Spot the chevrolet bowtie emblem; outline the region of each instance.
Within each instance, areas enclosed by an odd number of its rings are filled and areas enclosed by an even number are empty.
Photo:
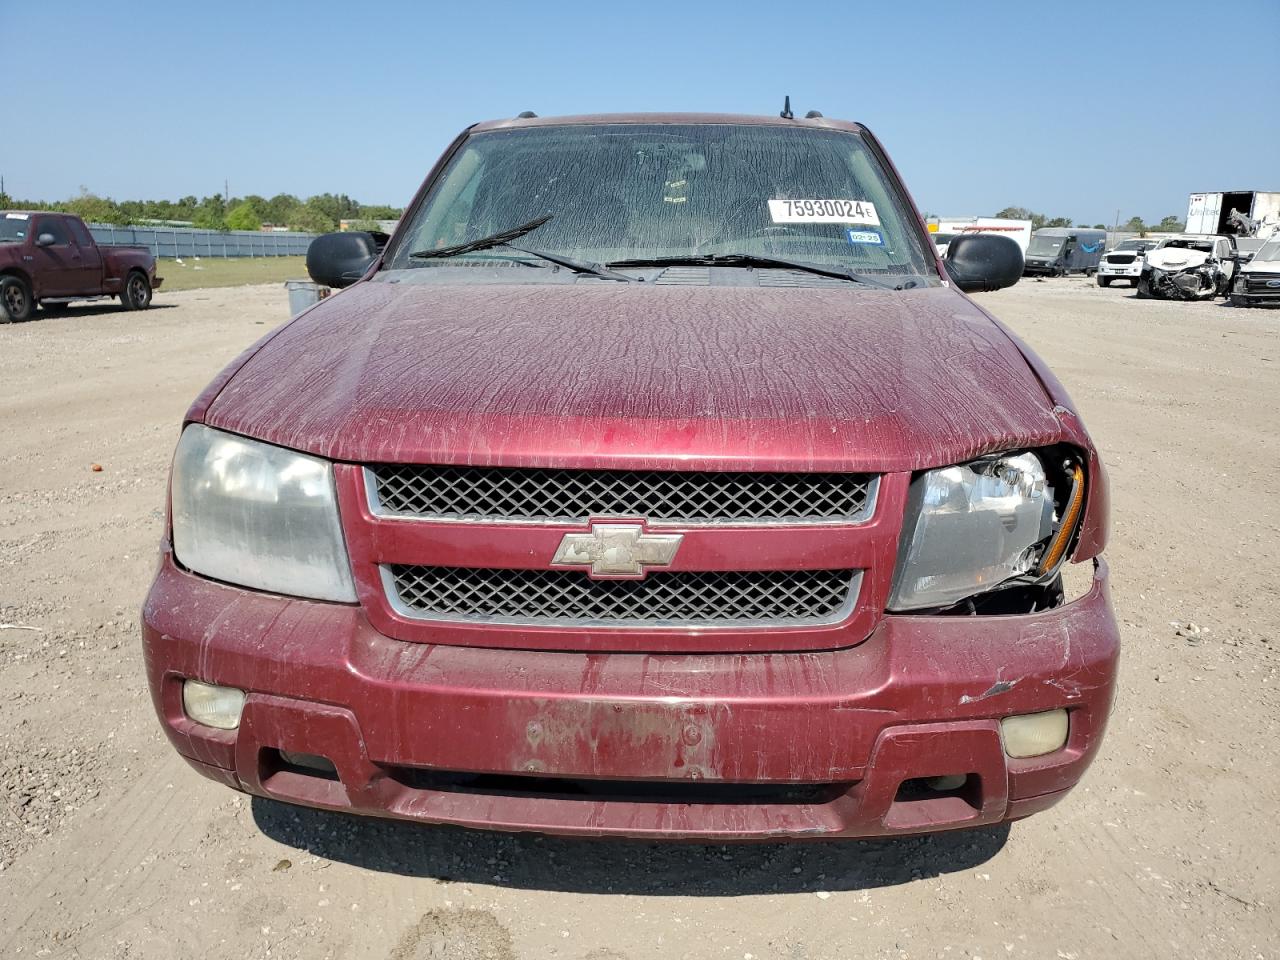
[[[649,567],[670,567],[684,535],[647,533],[642,525],[618,523],[592,523],[589,532],[565,534],[551,562],[556,566],[589,566],[591,575],[608,577],[643,576]]]

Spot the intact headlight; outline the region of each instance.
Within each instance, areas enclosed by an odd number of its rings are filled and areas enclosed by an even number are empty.
[[[1069,491],[1058,501],[1041,457],[1029,452],[981,459],[967,464],[928,471],[913,481],[889,610],[897,611],[948,606],[1016,580],[1039,581],[1056,571],[1078,519],[1083,500],[1083,473],[1077,465],[1068,472]]]
[[[212,578],[260,590],[324,600],[352,602],[356,597],[338,512],[331,466],[327,461],[194,424],[184,429],[175,454],[171,484],[173,541],[176,558],[188,569]]]

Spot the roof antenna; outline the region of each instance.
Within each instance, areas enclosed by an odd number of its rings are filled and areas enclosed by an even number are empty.
[[[536,118],[537,114],[529,110],[525,110],[518,114],[517,117],[519,119],[527,119]]]
[[[784,119],[794,119],[794,115],[791,109],[789,94],[784,97],[784,105],[783,109],[780,113],[779,116]]]

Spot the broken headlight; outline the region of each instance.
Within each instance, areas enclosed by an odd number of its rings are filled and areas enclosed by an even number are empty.
[[[1057,570],[1079,518],[1083,497],[1083,473],[1077,464],[1051,475],[1038,454],[1026,452],[985,458],[970,463],[929,471],[917,476],[912,483],[889,610],[898,611],[945,607],[1015,581],[1032,582],[1049,578]]]

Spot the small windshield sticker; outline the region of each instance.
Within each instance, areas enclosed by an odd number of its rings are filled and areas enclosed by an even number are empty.
[[[6,213],[6,219],[27,221],[29,219],[28,214],[12,213]]]
[[[774,224],[793,223],[814,223],[857,224],[879,226],[880,222],[873,203],[867,201],[840,199],[771,199],[767,201],[771,218]]]
[[[848,239],[851,244],[862,244],[883,245],[884,241],[880,232],[873,230],[861,230],[849,229],[847,232]]]

